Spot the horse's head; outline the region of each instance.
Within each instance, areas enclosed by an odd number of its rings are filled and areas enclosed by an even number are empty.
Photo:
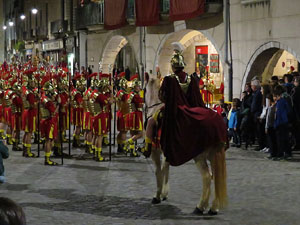
[[[158,94],[160,86],[160,79],[156,78],[150,78],[148,75],[148,81],[146,76],[145,75],[146,86],[145,101],[145,103],[147,107],[147,117],[148,117],[152,116],[155,111],[160,107],[161,107],[161,102],[159,99]]]

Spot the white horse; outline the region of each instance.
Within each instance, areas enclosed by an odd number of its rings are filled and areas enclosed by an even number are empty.
[[[219,209],[224,208],[227,204],[227,195],[226,172],[225,151],[225,147],[224,143],[218,143],[209,147],[196,157],[193,159],[202,176],[203,184],[202,196],[194,212],[195,214],[202,215],[204,211],[209,209],[208,214],[212,215],[216,215]],[[156,194],[152,201],[153,204],[157,204],[168,198],[169,186],[169,164],[164,156],[163,151],[159,148],[152,147],[151,157],[155,165],[156,170],[155,171],[157,186]],[[149,119],[148,123],[157,126],[156,122],[153,118],[149,118],[151,116],[162,106],[161,102],[158,97],[158,92],[160,85],[160,80],[151,78],[147,81],[146,86],[145,102],[148,109],[147,117]],[[215,191],[215,197],[210,208],[209,207],[209,200],[211,192],[210,188],[212,179],[214,181]],[[209,167],[208,161],[210,165]]]

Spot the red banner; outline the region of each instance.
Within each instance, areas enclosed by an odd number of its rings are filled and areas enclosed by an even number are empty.
[[[136,14],[136,26],[151,26],[155,25],[159,23],[159,0],[135,0]]]
[[[104,4],[105,6],[105,8],[104,28],[108,30],[118,29],[126,25],[126,15],[128,3],[128,0],[105,0]]]
[[[185,20],[197,17],[204,13],[205,0],[170,0],[170,20],[172,21]]]

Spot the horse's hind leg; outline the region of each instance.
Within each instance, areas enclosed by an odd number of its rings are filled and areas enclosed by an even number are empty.
[[[169,186],[169,164],[170,163],[166,162],[166,158],[164,156],[163,163],[162,171],[163,175],[163,182],[162,195],[162,199],[165,200],[168,198]]]
[[[212,177],[210,172],[209,169],[206,158],[206,154],[204,153],[202,153],[194,159],[196,165],[200,172],[202,176],[203,184],[202,195],[200,201],[197,206],[197,207],[194,212],[198,214],[201,214],[208,208],[209,204],[210,191],[211,181]]]
[[[161,162],[161,152],[157,149],[153,149],[151,156],[152,159],[155,165],[155,171],[157,186],[157,191],[155,196],[152,201],[152,204],[157,204],[161,202],[161,200],[160,198],[162,193],[163,185],[163,174]]]

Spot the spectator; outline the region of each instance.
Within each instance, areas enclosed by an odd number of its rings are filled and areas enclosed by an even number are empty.
[[[130,81],[131,73],[131,72],[128,66],[126,66],[125,72],[125,76],[126,80]]]
[[[263,97],[260,89],[261,89],[260,81],[255,77],[251,82],[251,88],[253,92],[253,97],[251,105],[251,111],[252,119],[256,132],[255,131],[258,142],[260,146],[263,141],[261,136],[259,136],[260,130],[260,125],[258,121],[260,114],[261,116],[262,110],[262,102]],[[259,147],[254,150],[261,150]]]
[[[295,138],[296,144],[295,148],[298,149],[300,148],[300,88],[299,84],[300,82],[300,76],[296,76],[294,79],[294,88],[292,91],[291,96],[293,104],[294,119],[293,123],[293,127]]]
[[[263,98],[263,105],[262,112],[259,117],[258,120],[258,129],[257,131],[260,138],[258,139],[259,143],[259,149],[261,149],[260,151],[264,152],[268,152],[269,150],[267,143],[265,132],[265,126],[266,122],[267,110],[270,105],[270,102],[268,98],[267,97],[271,92],[271,87],[267,84],[263,84],[265,85],[262,85],[261,91]]]
[[[268,108],[267,110],[266,123],[265,128],[265,132],[267,136],[268,145],[269,149],[270,156],[267,158],[271,159],[275,159],[278,155],[277,145],[276,140],[276,133],[274,127],[275,118],[275,114],[276,106],[272,94],[268,94],[267,97],[270,103]]]
[[[239,128],[238,128],[239,110],[239,99],[233,99],[232,106],[231,110],[229,111],[228,118],[228,123],[229,135],[230,139],[233,138],[233,142],[232,147],[239,147],[241,146],[240,141],[240,136],[238,132]]]
[[[0,183],[4,183],[5,182],[4,167],[3,163],[3,159],[5,159],[9,157],[9,154],[7,146],[4,144],[2,140],[0,140]]]
[[[280,85],[284,85],[284,79],[282,77],[280,80],[279,78],[278,84]]]
[[[294,86],[292,82],[293,80],[293,76],[290,74],[285,74],[283,78],[284,80],[284,85],[286,89],[286,92],[290,95]]]
[[[0,224],[3,225],[26,225],[26,221],[25,214],[21,207],[18,205],[13,201],[7,198],[0,197]]]
[[[275,118],[274,127],[276,131],[276,135],[278,150],[278,159],[284,159],[282,158],[289,159],[291,156],[291,149],[289,139],[289,121],[288,116],[291,110],[289,105],[288,103],[282,96],[285,90],[282,86],[277,86],[274,90],[274,99],[276,103],[276,107]]]
[[[251,115],[250,111],[252,102],[252,97],[253,99],[251,85],[252,84],[248,83],[245,86],[244,97],[243,97],[240,111],[241,119],[240,129],[242,140],[245,141],[245,149],[247,149],[251,141],[253,134],[253,124]]]
[[[202,76],[200,70],[199,66],[198,68],[197,66],[196,70],[192,75],[196,80],[197,84],[200,85],[200,83]]]

